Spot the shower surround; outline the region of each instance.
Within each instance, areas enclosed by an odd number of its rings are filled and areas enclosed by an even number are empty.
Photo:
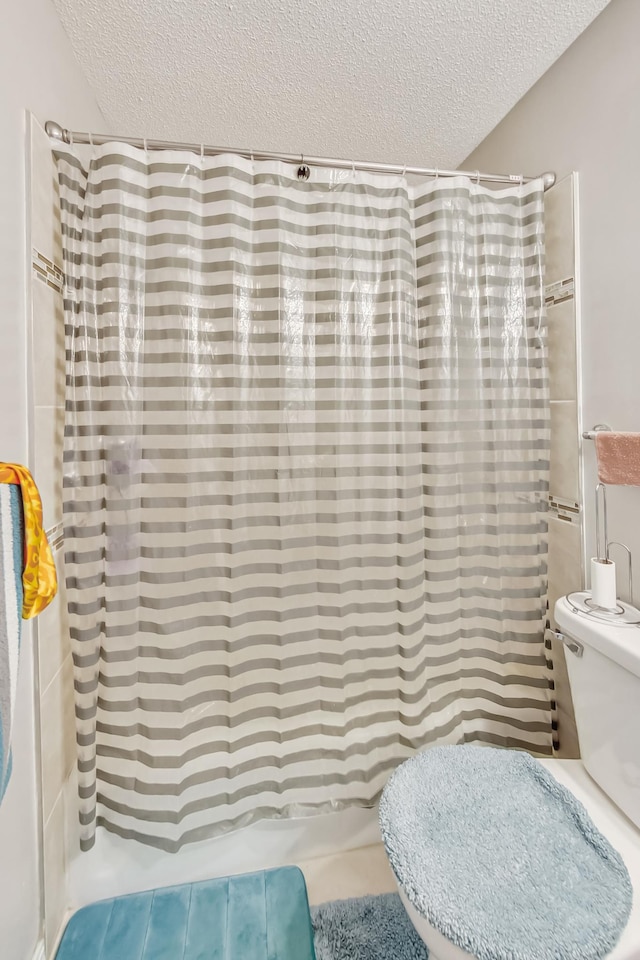
[[[309,182],[297,181],[286,164],[167,151],[157,155],[113,142],[94,148],[88,169],[69,151],[58,154],[66,285],[67,399],[64,463],[64,539],[75,679],[83,848],[93,845],[95,826],[169,851],[258,820],[373,804],[390,771],[410,753],[431,742],[479,741],[551,752],[550,695],[543,640],[546,587],[546,500],[548,493],[548,401],[543,323],[543,192],[540,180],[495,192],[461,177],[410,187],[403,178],[317,170]]]
[[[87,852],[79,854],[77,782],[72,714],[67,715],[72,702],[72,663],[68,651],[68,624],[64,609],[64,582],[61,597],[38,625],[41,686],[46,691],[40,705],[43,746],[43,818],[45,825],[45,881],[48,942],[52,943],[65,909],[103,897],[140,889],[272,866],[284,863],[299,862],[379,841],[374,808],[355,805],[311,816],[280,819],[276,816],[210,839],[183,845],[177,853],[167,854],[163,849],[123,839],[103,828],[97,832],[95,846]],[[32,349],[32,361],[37,387],[35,404],[48,404],[35,409],[36,442],[34,459],[31,465],[36,471],[45,503],[46,526],[55,544],[58,569],[64,581],[63,553],[68,550],[59,525],[63,515],[60,499],[61,477],[62,420],[70,414],[64,414],[64,346],[62,340],[63,319],[61,313],[62,299],[57,290],[62,257],[59,221],[50,223],[52,213],[59,204],[57,178],[48,140],[35,120],[31,125],[32,149],[32,178],[35,184],[33,214],[35,226],[34,244],[44,255],[44,260],[34,261],[34,337]],[[417,323],[435,323],[432,318],[438,309],[444,317],[445,306],[437,306],[442,296],[444,304],[456,302],[446,294],[447,284],[443,282],[439,290],[432,289],[435,300],[415,298],[420,272],[425,270],[434,257],[440,258],[438,243],[451,246],[445,230],[432,237],[428,251],[422,238],[429,234],[428,224],[434,213],[433,209],[419,222],[416,216],[416,204],[420,196],[429,192],[429,186],[417,187],[408,185],[399,177],[378,178],[360,174],[314,171],[314,181],[302,185],[300,196],[308,196],[313,189],[323,202],[329,200],[335,206],[339,191],[343,202],[349,186],[369,198],[356,200],[358,217],[366,205],[381,210],[370,188],[381,187],[388,191],[400,188],[401,202],[407,204],[413,232],[415,277],[413,291]],[[456,547],[463,526],[473,539],[460,541],[462,546],[483,550],[487,547],[482,536],[473,537],[468,523],[451,525],[451,521],[429,516],[426,507],[433,508],[434,500],[427,501],[429,484],[423,482],[423,508],[426,518],[421,530],[439,532],[439,538],[433,537],[430,546]],[[500,673],[506,667],[493,661],[489,671],[494,681],[481,680],[480,690],[491,698],[489,713],[500,710],[504,716],[523,717],[523,713],[510,709],[506,701],[507,689]],[[538,329],[545,336],[544,322],[529,316],[526,325],[537,347],[529,352],[530,374],[536,377],[541,370],[542,402],[542,425],[547,427],[544,392],[546,385],[546,359],[544,347],[539,351]],[[546,686],[535,686],[532,695],[543,732],[540,736],[527,730],[524,740],[535,742],[537,751],[548,752],[549,708]],[[431,442],[459,442],[460,436],[448,430],[440,438],[432,426],[438,415],[438,396],[432,392],[431,396],[421,398],[421,417],[429,426]],[[256,164],[254,172],[280,177],[283,189],[291,186],[298,191],[294,167]],[[537,662],[528,669],[529,676],[539,675],[544,670],[538,657],[538,638],[542,638],[535,627],[524,641]],[[487,702],[483,697],[474,716],[466,719],[468,729],[482,731]],[[457,691],[464,691],[460,681],[452,680],[448,689],[456,694],[442,713],[455,722]],[[430,361],[431,381],[446,378],[440,355],[433,353]],[[440,504],[444,506],[449,488],[442,475],[430,471],[440,489]],[[512,191],[497,196],[479,187],[475,205],[486,194],[491,202],[495,199],[503,204]],[[467,658],[464,665],[478,671],[480,678],[487,662],[485,658]],[[537,262],[541,242],[536,199],[534,217],[536,234],[534,259],[531,263]],[[541,518],[540,536],[534,535],[536,543],[544,550],[544,504],[537,503]],[[426,440],[425,435],[421,439],[421,463],[430,463],[436,451],[424,447]],[[190,165],[199,168],[199,158],[180,153],[184,173]],[[433,658],[438,640],[437,627],[425,641],[431,648],[427,658]],[[472,360],[472,368],[488,369],[487,355]],[[454,262],[469,265],[470,276],[480,267],[452,254]],[[497,360],[499,351],[485,338],[486,352]],[[500,241],[499,233],[483,251],[491,255]],[[427,343],[418,344],[423,371],[425,367]],[[153,153],[149,158],[156,162],[166,161],[166,154]],[[443,267],[443,277],[456,278],[446,262]],[[448,190],[458,184],[441,180],[437,186]],[[544,490],[545,450],[543,446],[541,490]],[[512,678],[518,676],[521,669],[516,660],[511,672]],[[445,641],[439,650],[445,658],[455,644],[448,649]],[[340,251],[335,235],[331,241],[335,257]],[[465,457],[451,457],[464,471]],[[49,284],[39,264],[44,264],[53,281]],[[483,206],[482,218],[477,209],[475,229],[487,211]],[[460,354],[461,360],[469,361],[471,347],[469,341],[467,354]],[[91,159],[91,150],[84,152],[86,170]],[[458,255],[466,249],[466,243],[459,243],[455,250]],[[412,751],[410,746],[402,746],[399,752],[403,756]],[[389,358],[398,356],[397,347],[389,348]],[[400,649],[405,641],[401,634],[395,642]],[[400,691],[405,678],[401,675],[395,689]],[[515,205],[532,202],[530,198],[516,200]],[[439,195],[444,204],[449,202],[446,192]],[[350,896],[350,888],[345,887],[339,895]],[[456,739],[455,728],[452,736],[445,733],[444,740]],[[176,447],[184,442],[174,436],[172,441]],[[54,660],[59,659],[60,667],[56,676]],[[497,622],[500,630],[502,613],[497,611]],[[353,416],[348,410],[340,413],[340,417]],[[548,440],[544,428],[541,436],[545,445]],[[451,662],[455,670],[457,657],[454,653]],[[311,306],[317,311],[315,292]],[[469,586],[479,584],[478,580],[470,579]],[[425,668],[422,675],[428,680],[429,670]],[[392,394],[389,390],[381,395],[386,399]],[[434,412],[427,411],[427,398]],[[526,696],[531,695],[531,688],[526,685]],[[443,535],[452,530],[450,541]],[[313,676],[320,677],[320,665]],[[295,224],[298,213],[290,215]],[[520,622],[517,635],[523,636]],[[451,291],[461,289],[456,282]],[[347,343],[342,349],[346,360]],[[458,566],[464,571],[464,558]],[[234,169],[236,158],[229,158]],[[366,417],[381,416],[379,411]],[[507,650],[496,641],[496,648]],[[503,378],[503,389],[507,388],[507,380]],[[354,894],[368,892],[358,888]],[[500,340],[502,349],[508,341]],[[373,266],[374,280],[378,268]],[[492,456],[503,456],[494,450]],[[538,380],[531,389],[538,389]],[[118,154],[120,146],[113,144]],[[47,265],[53,262],[53,272]],[[367,264],[371,258],[367,250]],[[514,325],[507,328],[514,333]],[[460,183],[466,188],[467,180]],[[518,498],[518,511],[522,509]],[[477,414],[480,418],[480,401]]]

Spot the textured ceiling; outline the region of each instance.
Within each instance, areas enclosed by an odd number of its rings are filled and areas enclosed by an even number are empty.
[[[384,0],[54,0],[79,60],[104,112],[108,132],[279,151],[455,168],[607,4],[608,0]],[[52,117],[66,127],[70,118]]]

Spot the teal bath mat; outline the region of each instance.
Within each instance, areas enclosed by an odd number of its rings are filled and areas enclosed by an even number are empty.
[[[375,895],[326,903],[311,909],[315,936],[315,945],[317,960],[428,960],[428,951],[413,927],[397,893]]]
[[[81,909],[69,921],[56,956],[56,960],[207,960],[314,960],[313,937],[304,878],[297,867],[285,867],[272,870],[155,890],[99,902]]]

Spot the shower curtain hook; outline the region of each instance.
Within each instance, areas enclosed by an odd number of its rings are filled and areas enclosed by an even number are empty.
[[[402,172],[401,175],[403,179],[406,175],[407,163],[405,162],[403,166]]]
[[[439,177],[439,169],[437,168],[435,168],[435,176],[434,178],[436,182],[438,181]]]
[[[201,143],[200,153],[200,157],[202,163],[204,159],[204,143]]]
[[[68,142],[71,148],[74,145],[73,132],[69,130],[68,133]]]
[[[308,181],[310,177],[310,169],[308,165],[304,163],[304,156],[301,152],[301,160],[296,173],[297,179],[300,181]]]
[[[480,171],[478,170],[475,171],[475,176],[476,184],[479,185],[480,181]]]

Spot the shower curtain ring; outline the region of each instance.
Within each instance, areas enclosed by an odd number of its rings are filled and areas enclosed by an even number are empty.
[[[438,181],[439,177],[439,169],[437,168],[435,168],[435,173],[434,177],[435,181]]]
[[[478,170],[476,170],[475,174],[475,178],[476,184],[478,184],[479,186],[480,180],[480,171]]]
[[[200,154],[201,163],[204,159],[204,143],[201,143]]]
[[[301,152],[301,159],[300,164],[297,170],[297,179],[301,181],[307,181],[310,176],[310,169],[308,165],[304,163],[304,156]]]
[[[406,176],[407,164],[406,162],[405,162],[402,169],[401,177],[403,178]]]

